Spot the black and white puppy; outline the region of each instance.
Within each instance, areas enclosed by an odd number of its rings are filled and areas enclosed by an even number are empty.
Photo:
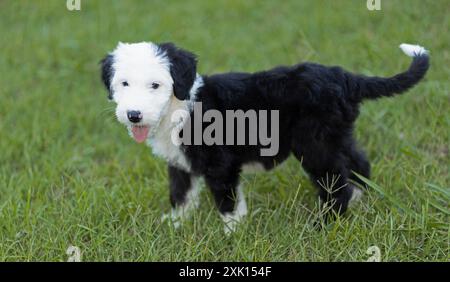
[[[170,216],[175,225],[198,205],[199,179],[203,179],[211,191],[225,224],[225,232],[233,231],[236,225],[247,212],[247,208],[239,178],[244,166],[253,165],[268,170],[281,163],[292,153],[301,163],[318,189],[321,201],[329,207],[332,214],[341,214],[345,212],[351,199],[361,192],[353,184],[357,183],[364,184],[353,172],[369,178],[370,166],[363,152],[359,150],[353,137],[354,124],[359,112],[359,106],[363,100],[391,96],[408,90],[423,78],[429,67],[429,56],[425,49],[417,45],[401,44],[401,48],[405,54],[413,58],[412,63],[407,71],[388,78],[374,77],[353,74],[338,67],[328,67],[312,63],[303,63],[292,66],[283,66],[255,73],[229,73],[207,76],[197,74],[197,60],[195,55],[170,43],[157,44],[145,42],[131,44],[119,43],[115,50],[102,59],[102,79],[109,93],[108,97],[116,103],[116,116],[119,122],[125,125],[136,142],[147,142],[152,148],[153,153],[167,160],[172,211]],[[267,148],[267,144],[237,145],[233,143],[202,144],[176,143],[173,139],[174,130],[180,137],[188,133],[195,135],[195,127],[185,126],[193,117],[195,103],[202,103],[202,114],[212,109],[224,115],[230,110],[277,111],[276,128],[271,118],[268,125],[273,134],[278,134],[277,151],[271,155],[261,155],[261,149]],[[187,111],[189,118],[174,118],[176,111]],[[252,128],[248,127],[244,133],[247,137]],[[203,121],[204,126],[210,124],[212,120]]]

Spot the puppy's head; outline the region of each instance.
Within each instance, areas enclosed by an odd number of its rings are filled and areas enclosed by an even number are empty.
[[[109,92],[108,98],[116,103],[116,116],[119,122],[127,126],[135,140],[140,143],[145,141],[157,127],[160,121],[164,116],[173,97],[182,100],[189,99],[189,93],[196,77],[196,57],[191,53],[178,48],[171,43],[156,44],[144,42],[131,44],[119,43],[115,50],[108,54],[101,62],[102,81]]]

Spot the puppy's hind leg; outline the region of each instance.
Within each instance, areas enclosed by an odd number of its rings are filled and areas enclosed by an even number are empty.
[[[366,178],[370,179],[370,164],[364,152],[360,150],[353,145],[353,146],[349,148],[347,153],[346,154],[349,160],[349,165],[351,170],[361,175]],[[355,174],[351,173],[349,177],[352,180],[364,187],[367,185],[358,177]]]
[[[349,164],[351,171],[349,178],[363,188],[367,188],[367,184],[352,172],[359,174],[368,179],[370,178],[370,164],[364,152],[358,149],[353,144],[348,151],[347,156],[349,160]],[[352,196],[350,202],[353,203],[359,201],[364,193],[365,192],[353,184],[349,184],[352,186]]]
[[[199,203],[199,197],[201,185],[200,181],[200,177],[194,176],[184,171],[170,165],[168,169],[169,174],[170,201],[172,208],[171,212],[162,216],[162,221],[169,220],[176,229],[181,225],[182,221],[189,217],[194,209],[198,207]]]
[[[335,142],[326,142],[318,140],[307,140],[303,139],[301,142],[295,143],[293,147],[293,152],[297,159],[301,161],[304,168],[309,175],[312,181],[319,190],[319,195],[325,215],[325,220],[332,218],[336,214],[340,215],[346,212],[350,200],[352,196],[352,187],[348,182],[349,173],[348,162],[345,156],[342,152],[341,142],[333,141]]]

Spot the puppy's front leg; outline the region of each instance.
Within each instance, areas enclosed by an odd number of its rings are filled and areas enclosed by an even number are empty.
[[[189,217],[192,212],[199,204],[199,195],[201,186],[199,177],[190,174],[173,166],[168,167],[170,193],[170,201],[172,209],[170,214],[163,215],[162,220],[170,219],[175,228],[178,228],[183,220]]]
[[[221,217],[225,225],[224,227],[224,231],[227,235],[235,231],[237,225],[247,213],[247,207],[241,185],[238,185],[238,175],[225,178],[207,177],[205,179],[213,194],[217,206],[221,214]]]

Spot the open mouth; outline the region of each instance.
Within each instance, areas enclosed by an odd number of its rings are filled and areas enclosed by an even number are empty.
[[[133,125],[131,130],[132,132],[133,137],[137,143],[141,143],[144,142],[147,138],[149,133],[150,127],[151,126],[145,125]]]

